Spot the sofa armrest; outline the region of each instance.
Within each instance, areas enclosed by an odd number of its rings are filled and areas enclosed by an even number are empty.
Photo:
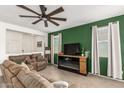
[[[57,81],[52,83],[54,88],[68,88],[68,86],[69,86],[67,82],[63,81]]]
[[[45,58],[39,61],[40,62],[46,61],[44,62],[48,63],[48,60]]]

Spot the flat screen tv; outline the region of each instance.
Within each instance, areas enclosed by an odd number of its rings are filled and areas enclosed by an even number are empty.
[[[80,55],[80,43],[73,43],[71,44],[64,44],[64,55]]]

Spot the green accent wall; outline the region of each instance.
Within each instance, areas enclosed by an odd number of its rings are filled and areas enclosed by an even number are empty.
[[[58,55],[56,54],[54,54],[54,64],[57,64],[58,62]]]
[[[100,75],[102,75],[107,76],[107,68],[108,58],[102,58],[104,57],[100,58]]]
[[[94,22],[88,24],[82,25],[75,27],[71,27],[73,28],[66,29],[59,31],[51,33],[48,33],[48,46],[50,46],[50,35],[52,34],[56,35],[61,32],[62,34],[62,50],[64,45],[64,44],[69,43],[80,43],[82,48],[86,48],[89,52],[90,50],[90,54],[88,62],[88,72],[91,72],[91,50],[92,46],[91,48],[92,42],[92,34],[91,27],[95,25],[99,26],[103,26],[108,25],[109,22],[119,21],[120,25],[120,31],[121,45],[122,61],[122,67],[124,72],[124,55],[123,57],[124,53],[124,15],[119,15],[121,16],[118,16],[102,20]],[[105,64],[104,65],[101,70],[102,74],[105,75],[106,75],[105,70],[107,68]],[[123,80],[124,78],[124,73],[123,75]],[[101,60],[105,60],[107,59],[103,59]],[[102,61],[101,63],[103,63]]]

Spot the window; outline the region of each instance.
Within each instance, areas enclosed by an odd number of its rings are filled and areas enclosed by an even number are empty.
[[[97,39],[98,49],[99,57],[108,57],[108,26],[104,27],[102,27],[98,28],[97,33]]]

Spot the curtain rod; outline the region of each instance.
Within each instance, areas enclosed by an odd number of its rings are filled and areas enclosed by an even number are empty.
[[[103,26],[97,26],[97,28],[107,27],[109,25],[105,25]]]
[[[107,27],[108,25],[101,26],[97,26],[96,24],[97,28]],[[89,28],[92,29],[92,27]]]
[[[105,27],[109,25],[108,23],[108,25],[98,26],[96,24],[97,28]],[[113,24],[118,22],[120,21],[113,21],[115,22],[111,22],[109,23],[113,23]],[[92,30],[92,27],[91,28]]]

